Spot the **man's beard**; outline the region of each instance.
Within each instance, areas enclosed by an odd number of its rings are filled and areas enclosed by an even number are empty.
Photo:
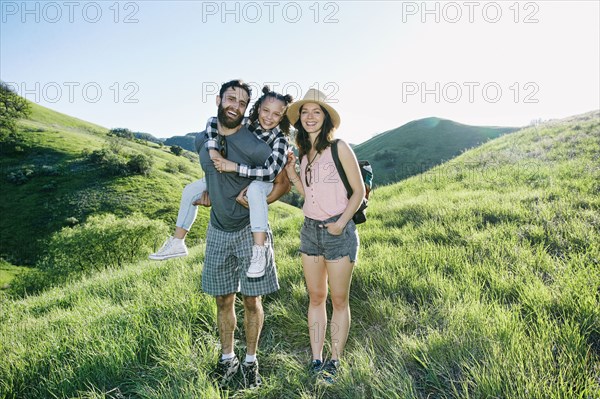
[[[218,109],[218,120],[222,126],[226,128],[231,129],[238,127],[241,123],[243,119],[243,114],[239,114],[238,118],[233,119],[228,115],[226,114],[226,110],[224,109],[223,108],[221,104],[219,104]]]

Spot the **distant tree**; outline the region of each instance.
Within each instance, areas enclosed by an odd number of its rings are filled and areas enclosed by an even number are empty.
[[[15,93],[11,87],[4,82],[0,80],[0,133],[16,133],[16,120],[18,119],[27,117],[30,113],[30,107],[28,102],[22,97]]]
[[[126,128],[114,128],[109,131],[109,135],[124,138],[129,140],[133,140],[135,137],[133,132]]]
[[[183,148],[177,145],[174,145],[170,147],[170,151],[174,154],[178,156],[180,156],[183,152]]]

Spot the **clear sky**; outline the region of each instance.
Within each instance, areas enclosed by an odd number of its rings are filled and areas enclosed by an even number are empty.
[[[202,130],[207,118],[216,113],[215,94],[220,83],[235,78],[245,79],[258,91],[267,82],[276,90],[301,97],[311,88],[318,88],[330,96],[343,121],[337,135],[353,143],[361,143],[374,135],[419,118],[436,116],[471,125],[523,126],[535,119],[559,118],[600,108],[600,1],[323,1],[258,1],[254,2],[190,1],[1,1],[0,6],[0,79],[11,84],[23,96],[46,107],[110,128],[122,127],[166,137]]]

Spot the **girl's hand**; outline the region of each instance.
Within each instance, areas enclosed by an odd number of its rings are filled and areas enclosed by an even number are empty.
[[[288,177],[293,178],[296,174],[296,164],[297,158],[294,153],[290,150],[287,155],[287,162],[285,166],[285,169],[288,175]]]
[[[210,149],[209,152],[209,158],[210,156],[211,160],[220,159],[224,159],[220,153],[220,152],[214,149]]]
[[[206,191],[204,191],[199,199],[195,200],[192,204],[196,206],[200,205],[202,206],[209,207],[211,206],[211,202],[209,197],[209,193]]]
[[[240,204],[246,208],[249,208],[249,206],[246,194],[247,194],[248,187],[246,187],[240,192],[236,198],[236,201]]]
[[[336,236],[337,236],[341,235],[345,227],[340,227],[338,223],[336,222],[329,222],[331,223],[326,223],[325,226],[330,234]]]
[[[220,156],[220,154],[219,153],[219,158],[214,158],[212,159],[214,166],[217,171],[221,173],[224,172],[236,172],[237,168],[237,164],[234,162],[226,159]]]

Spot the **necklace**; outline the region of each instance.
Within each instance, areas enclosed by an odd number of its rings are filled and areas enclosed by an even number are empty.
[[[311,183],[313,178],[312,169],[313,164],[318,156],[320,152],[316,152],[312,160],[309,160],[305,169],[305,181],[307,188]],[[308,155],[307,153],[307,157],[308,159]]]
[[[310,171],[314,162],[318,156],[319,154],[319,152],[315,152],[315,154],[312,159],[308,161],[306,169]],[[308,155],[307,156],[308,158]]]

